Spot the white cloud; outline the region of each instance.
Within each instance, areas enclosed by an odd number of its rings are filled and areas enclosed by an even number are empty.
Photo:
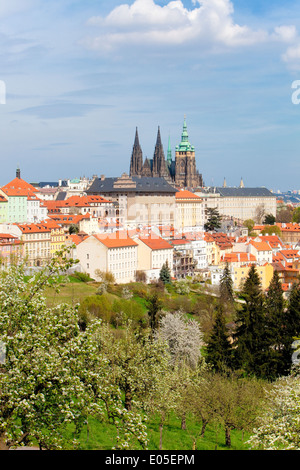
[[[89,48],[101,51],[114,49],[128,45],[153,45],[168,46],[192,43],[202,45],[233,47],[249,45],[263,42],[271,38],[265,30],[254,30],[247,26],[236,24],[233,18],[234,9],[231,0],[194,0],[194,8],[190,9],[185,8],[181,0],[171,1],[164,6],[157,5],[154,0],[135,0],[132,5],[124,4],[115,8],[105,17],[91,17],[87,25],[99,27],[100,34],[85,40],[85,44]],[[283,28],[277,32],[277,39],[292,34],[291,30]]]
[[[297,30],[295,26],[293,25],[282,25],[284,26],[279,26],[274,28],[274,34],[273,36],[276,41],[276,39],[282,42],[289,43],[293,42],[298,39],[297,38]]]

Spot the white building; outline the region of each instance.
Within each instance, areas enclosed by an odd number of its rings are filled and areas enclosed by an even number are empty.
[[[32,194],[28,195],[27,200],[27,223],[37,223],[42,221],[46,219],[47,217],[48,212],[47,208],[43,203],[36,195],[32,193]]]
[[[134,239],[138,245],[138,260],[137,269],[140,271],[144,271],[148,280],[157,280],[159,277],[160,271],[163,265],[167,262],[173,276],[173,246],[171,245],[165,240],[152,232]]]
[[[261,218],[269,214],[276,216],[276,211],[277,207],[276,202],[276,195],[267,189],[265,188],[249,188],[241,187],[237,188],[218,187],[214,188],[210,188],[204,191],[195,193],[203,199],[205,209],[210,208],[216,208],[222,216],[230,217],[236,220],[245,221],[243,220],[251,219],[257,222],[261,223]]]
[[[100,279],[97,275],[97,270],[108,272],[113,274],[117,283],[126,283],[135,281],[137,265],[137,256],[138,244],[133,240],[124,232],[114,232],[116,233],[92,235],[82,241],[77,247],[77,256],[83,271],[87,273],[94,279],[98,280]]]

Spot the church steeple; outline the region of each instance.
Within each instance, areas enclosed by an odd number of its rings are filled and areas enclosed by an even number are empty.
[[[136,176],[141,175],[142,170],[143,166],[143,156],[142,151],[139,140],[138,132],[138,128],[136,127],[135,139],[134,142],[131,159],[130,168],[130,176]]]
[[[187,130],[186,117],[184,116],[183,130],[181,136],[181,140],[180,144],[176,146],[175,159],[175,182],[178,187],[187,188],[193,188],[202,186],[202,176],[198,172],[196,167],[195,152],[195,148],[190,144]]]
[[[190,145],[188,134],[186,120],[186,116],[184,116],[184,120],[183,129],[181,137],[181,141],[179,145],[179,146],[176,147],[176,150],[185,152],[190,151],[194,151],[194,147]]]
[[[153,160],[153,176],[155,177],[159,177],[168,176],[168,174],[166,162],[162,143],[161,139],[160,128],[159,126],[158,128],[157,138],[156,142]]]

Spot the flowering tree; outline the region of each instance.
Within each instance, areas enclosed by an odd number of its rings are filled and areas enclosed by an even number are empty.
[[[140,417],[124,408],[121,398],[121,392],[111,380],[109,364],[103,349],[106,338],[106,334],[99,320],[90,322],[84,332],[80,329],[77,309],[62,304],[50,309],[43,295],[43,288],[56,285],[56,275],[73,264],[72,260],[67,260],[63,250],[50,264],[48,268],[33,276],[28,283],[24,281],[24,271],[22,266],[12,267],[6,272],[0,273],[0,340],[5,352],[2,356],[0,367],[0,449],[7,449],[26,444],[30,445],[34,442],[44,449],[56,449],[78,445],[76,438],[89,415],[94,415],[101,419],[108,416],[116,425],[119,430],[117,448],[129,448],[130,438],[135,436],[142,447],[146,445],[145,427]],[[74,438],[73,442],[66,442],[65,431],[71,424]]]
[[[268,390],[267,401],[264,413],[261,417],[259,425],[254,431],[249,441],[250,447],[254,449],[273,450],[300,450],[300,378],[298,375],[279,378],[270,390]]]
[[[202,334],[198,322],[194,320],[186,320],[183,313],[179,311],[174,313],[168,313],[161,319],[159,328],[157,332],[157,337],[167,342],[172,359],[173,364],[178,363],[185,363],[193,368],[196,367],[201,357]]]

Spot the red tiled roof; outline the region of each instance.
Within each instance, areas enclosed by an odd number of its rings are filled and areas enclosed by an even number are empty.
[[[28,195],[29,194],[37,193],[38,191],[34,186],[28,183],[22,179],[20,178],[16,178],[12,180],[12,181],[5,185],[1,188],[7,195],[14,196]]]
[[[51,229],[42,224],[16,224],[22,232],[23,233],[39,233],[43,232],[46,233],[50,233]]]
[[[49,214],[48,212],[48,217],[55,221],[59,224],[67,225],[72,224],[76,224],[80,221],[87,218],[91,218],[89,214],[84,215],[78,214],[80,215],[60,214]]]
[[[19,238],[15,236],[7,233],[0,233],[0,239],[16,239]]]
[[[72,234],[68,236],[68,239],[72,240],[72,241],[75,245],[79,245],[81,242],[87,238],[88,238],[88,235],[84,237],[82,237],[77,234]]]
[[[270,246],[267,242],[263,241],[259,242],[254,242],[256,241],[252,240],[248,243],[250,244],[258,251],[271,251],[271,247]]]
[[[276,223],[276,224],[280,229],[283,232],[300,232],[300,224],[294,223]]]
[[[187,190],[183,190],[176,192],[175,197],[177,199],[192,199],[199,200],[199,202],[202,200],[201,197]]]
[[[173,249],[172,245],[162,238],[154,234],[149,234],[149,236],[148,237],[144,235],[139,236],[139,239],[146,245],[153,250]]]
[[[93,235],[95,238],[108,248],[118,248],[130,246],[138,246],[136,242],[132,239],[129,237],[127,232],[121,231],[123,232],[116,232],[107,234],[103,234]]]
[[[256,262],[256,258],[253,254],[242,252],[234,252],[230,253],[226,253],[221,257],[222,261],[230,263],[235,262],[241,262],[245,263],[250,261],[251,262]]]
[[[182,245],[189,244],[190,242],[190,240],[182,239],[172,239],[171,241],[170,239],[170,244],[175,245]]]

